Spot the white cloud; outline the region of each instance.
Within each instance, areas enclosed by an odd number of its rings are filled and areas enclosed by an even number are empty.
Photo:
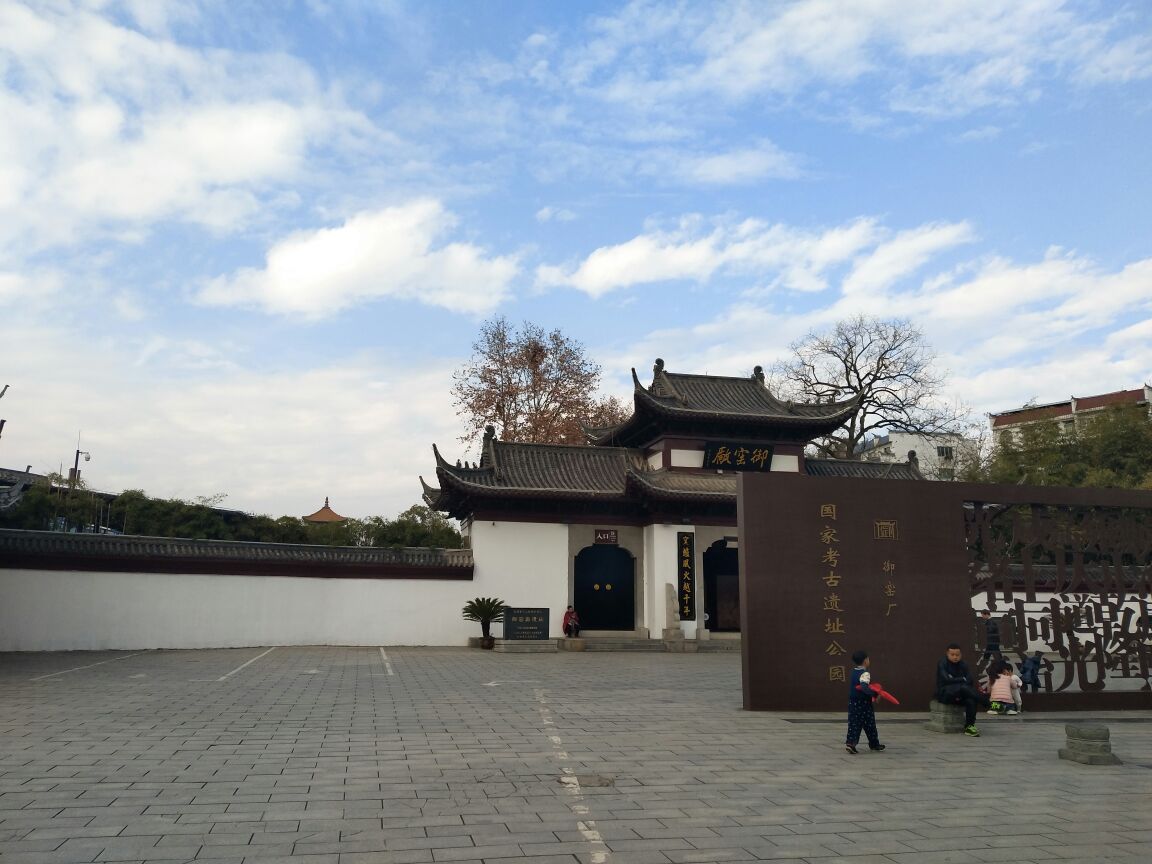
[[[420,499],[419,474],[434,475],[433,441],[452,451],[462,430],[451,402],[450,387],[454,358],[438,358],[413,366],[371,354],[342,356],[311,368],[273,364],[271,369],[249,366],[226,346],[170,338],[108,342],[82,329],[31,324],[10,335],[4,379],[13,385],[5,398],[4,465],[32,465],[34,471],[54,471],[71,461],[79,429],[82,448],[92,454],[83,476],[94,488],[115,492],[138,487],[155,496],[186,499],[226,492],[225,506],[274,516],[310,514],[330,495],[333,508],[348,516],[394,515]]]
[[[568,209],[549,206],[545,206],[537,211],[535,215],[536,220],[543,223],[555,221],[556,222],[568,222],[576,220],[578,217],[574,212]]]
[[[967,130],[956,137],[956,140],[963,142],[982,141],[994,140],[1000,136],[1002,130],[996,126],[988,125]]]
[[[832,98],[866,79],[879,85],[895,110],[935,115],[964,113],[987,105],[1008,105],[1033,98],[1038,89],[1062,81],[1093,85],[1152,77],[1152,38],[1145,30],[1129,36],[1145,22],[1135,13],[1093,22],[1083,9],[1062,0],[989,0],[976,4],[960,0],[875,0],[869,3],[814,0],[772,4],[682,4],[674,7],[637,0],[612,16],[595,20],[587,42],[569,53],[561,65],[565,85],[648,111],[677,102],[715,98],[739,101],[765,96],[787,100],[810,88]]]
[[[909,274],[934,254],[966,240],[970,230],[964,225],[931,224],[899,234],[883,245],[878,245],[891,234],[871,219],[860,219],[827,229],[807,230],[750,219],[739,222],[706,223],[698,217],[686,217],[673,229],[652,231],[616,245],[598,248],[579,263],[566,266],[544,264],[536,269],[537,287],[573,287],[595,297],[635,285],[682,280],[705,282],[721,274],[743,276],[759,287],[748,293],[755,294],[780,288],[810,292],[827,289],[831,271],[858,258],[853,283],[863,289]]]
[[[81,243],[109,233],[146,232],[158,221],[175,219],[220,228],[235,227],[276,202],[280,185],[301,181],[307,158],[319,146],[340,146],[370,127],[365,119],[322,89],[306,65],[279,53],[241,54],[219,49],[196,49],[120,25],[99,12],[65,3],[32,9],[11,4],[0,5],[0,66],[8,75],[0,93],[0,221],[0,250],[27,252]],[[148,13],[137,3],[130,11],[151,30],[162,30],[185,14],[179,6],[159,6]]]
[[[212,105],[150,117],[138,135],[131,142],[120,138],[110,147],[95,147],[59,174],[56,195],[63,198],[66,189],[70,204],[89,218],[107,218],[126,221],[146,221],[179,214],[192,221],[218,221],[219,208],[203,205],[223,199],[236,200],[250,184],[289,176],[300,167],[307,140],[308,117],[283,103],[267,103]],[[256,207],[255,200],[241,196],[238,211]]]
[[[843,281],[843,290],[845,294],[873,292],[877,289],[887,287],[918,269],[941,252],[960,244],[971,242],[975,239],[973,231],[967,223],[941,224],[934,223],[899,233],[894,237],[878,246],[856,263],[852,271]]]
[[[647,154],[643,162],[646,173],[670,175],[686,182],[705,185],[742,185],[765,179],[795,179],[802,176],[801,161],[797,155],[785,152],[767,140],[755,146],[714,153],[695,154],[678,152]]]
[[[1017,406],[1032,398],[1053,399],[1138,386],[1152,377],[1152,258],[1138,259],[1111,271],[1083,255],[1057,248],[1048,249],[1038,261],[1014,261],[1006,257],[978,257],[942,269],[939,257],[972,241],[975,231],[968,223],[933,223],[893,234],[870,220],[860,220],[832,231],[809,235],[779,226],[757,234],[761,254],[769,247],[764,236],[773,233],[775,258],[762,254],[757,263],[772,262],[767,279],[791,270],[811,273],[839,288],[836,299],[813,306],[796,306],[771,294],[746,293],[709,317],[686,327],[662,329],[633,340],[619,362],[641,367],[662,355],[673,369],[744,375],[756,362],[767,365],[786,354],[788,342],[857,313],[913,319],[940,355],[940,366],[954,373],[947,393],[983,412]],[[677,251],[705,248],[707,265],[669,255],[653,233],[602,251],[595,268],[585,264],[552,274],[590,293],[645,276],[662,275],[657,264],[680,265],[676,278],[712,278],[729,264],[731,244],[722,232],[714,231],[689,244],[680,236]],[[927,273],[918,279],[908,278],[923,268]]]
[[[245,268],[229,276],[216,278],[203,287],[198,298],[209,305],[261,307],[266,312],[315,319],[331,315],[348,307],[384,297],[407,299],[456,311],[485,314],[509,297],[509,284],[520,268],[514,256],[492,256],[479,246],[463,242],[442,242],[457,220],[433,199],[419,199],[405,204],[356,214],[337,227],[294,233],[269,248],[263,269]]]

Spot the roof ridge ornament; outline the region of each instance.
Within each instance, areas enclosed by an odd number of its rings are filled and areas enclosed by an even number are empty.
[[[677,390],[670,379],[665,369],[665,361],[658,357],[655,361],[653,368],[653,381],[650,391],[654,395],[673,398],[686,407],[689,403]]]
[[[495,476],[499,478],[501,474],[497,460],[495,444],[497,440],[496,433],[494,426],[490,424],[485,427],[483,441],[481,459],[476,468],[484,467],[486,463],[493,471]]]
[[[751,377],[756,381],[763,386],[766,386],[764,373],[762,365],[756,365],[754,369]]]

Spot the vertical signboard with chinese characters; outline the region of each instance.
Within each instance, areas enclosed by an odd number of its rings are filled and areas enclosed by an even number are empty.
[[[679,575],[678,599],[679,617],[681,621],[696,620],[696,611],[694,534],[690,532],[677,532]]]
[[[846,702],[854,651],[865,650],[871,658],[873,678],[902,700],[904,709],[924,711],[931,696],[935,665],[948,643],[970,632],[970,609],[963,575],[966,571],[962,545],[956,542],[960,510],[931,492],[931,485],[922,481],[814,477],[777,472],[739,475],[739,514],[745,707],[754,710],[841,710]],[[787,670],[789,686],[780,688],[781,669]]]

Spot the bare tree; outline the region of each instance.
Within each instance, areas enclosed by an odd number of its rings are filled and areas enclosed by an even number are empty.
[[[846,424],[832,434],[812,443],[822,456],[850,459],[859,458],[858,448],[870,434],[891,430],[917,433],[956,432],[969,412],[965,406],[947,403],[941,392],[948,375],[934,368],[936,356],[917,327],[905,319],[886,320],[861,315],[839,322],[827,332],[812,332],[790,346],[793,356],[773,367],[773,383],[782,394],[799,400],[825,402],[860,396],[859,407]]]
[[[518,332],[502,315],[482,324],[470,361],[453,375],[453,398],[469,430],[460,440],[470,441],[488,425],[493,425],[500,440],[519,442],[585,444],[581,421],[590,426],[607,426],[620,422],[628,413],[619,399],[597,397],[601,368],[585,355],[584,347],[557,329],[549,331],[526,321]]]

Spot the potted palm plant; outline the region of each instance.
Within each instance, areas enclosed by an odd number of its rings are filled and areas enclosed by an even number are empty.
[[[476,621],[480,623],[482,630],[482,637],[480,641],[480,647],[484,649],[493,649],[495,641],[490,632],[491,623],[495,621],[502,621],[506,606],[502,600],[495,598],[476,598],[466,603],[462,611],[462,617],[466,620]]]

